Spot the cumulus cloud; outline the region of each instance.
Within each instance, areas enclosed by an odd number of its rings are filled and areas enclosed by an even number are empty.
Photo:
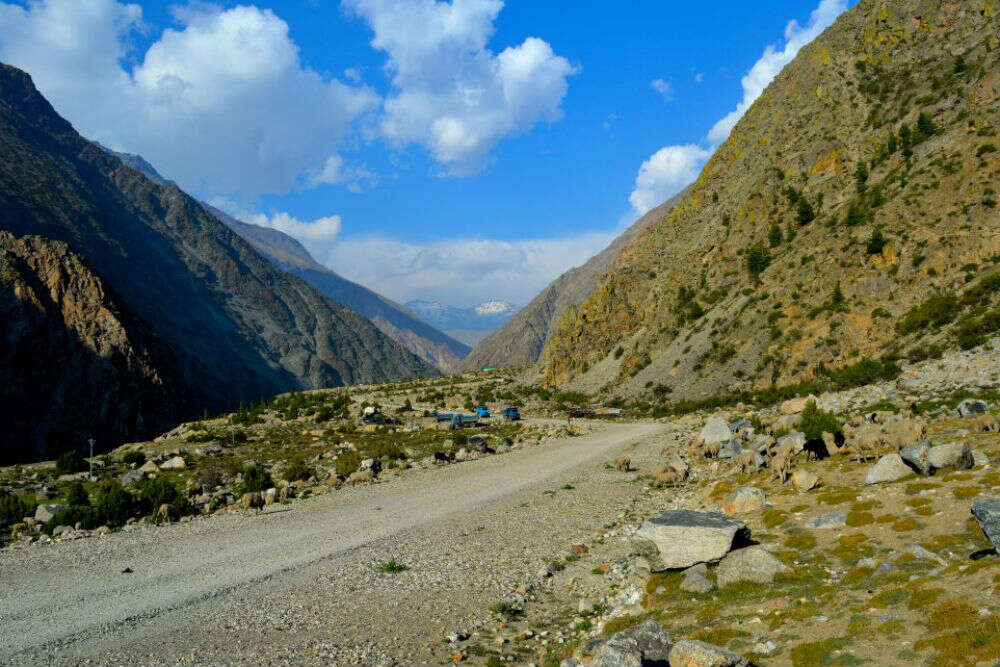
[[[695,145],[667,146],[658,151],[641,165],[629,200],[635,210],[642,215],[681,190],[696,179],[705,162],[718,145],[725,141],[739,120],[775,77],[798,53],[801,48],[809,43],[834,22],[848,8],[848,0],[822,0],[811,14],[808,22],[804,27],[793,19],[786,26],[784,34],[784,48],[768,44],[763,54],[742,79],[743,97],[737,107],[714,125],[705,139],[705,148]],[[695,82],[702,83],[704,76],[698,72]],[[653,88],[657,90],[657,80],[653,82]]]
[[[342,0],[346,10],[364,19],[375,32],[371,44],[388,55],[386,70],[390,73],[393,92],[385,102],[380,125],[381,135],[394,145],[420,144],[428,149],[435,160],[456,176],[475,173],[484,167],[489,152],[503,137],[527,131],[541,121],[554,121],[562,117],[561,104],[568,88],[568,77],[579,71],[565,58],[557,55],[546,41],[532,36],[495,54],[487,46],[503,3],[498,0],[454,0],[445,3],[432,0]]]
[[[417,243],[376,236],[342,237],[331,243],[307,244],[317,259],[345,277],[365,285],[400,302],[421,298],[429,298],[452,304],[474,304],[490,297],[522,304],[527,303],[558,275],[572,267],[581,264],[608,245],[618,231],[587,233],[572,238],[507,241],[473,239]]]
[[[140,6],[108,0],[34,0],[25,7],[0,1],[0,59],[30,72],[42,93],[85,135],[116,149],[140,153],[187,189],[204,194],[236,195],[249,200],[264,192],[283,192],[320,172],[355,118],[378,105],[378,98],[366,88],[327,78],[303,65],[287,24],[271,11],[243,5],[225,11],[215,5],[195,4],[172,11],[178,27],[165,30],[144,54],[132,54],[129,47],[137,30],[145,30]],[[131,71],[122,64],[130,59],[136,62]]]
[[[629,198],[631,204],[641,216],[681,190],[695,179],[711,152],[697,145],[690,144],[679,146],[670,146],[662,148],[643,163],[636,178],[635,187]]]
[[[362,166],[351,167],[346,165],[341,156],[334,154],[329,157],[320,171],[312,175],[309,179],[309,184],[313,186],[324,184],[343,184],[352,192],[359,193],[363,190],[365,185],[370,186],[374,185],[378,179],[377,175]]]
[[[651,88],[655,91],[667,102],[673,101],[674,93],[672,85],[667,81],[661,78],[656,78],[651,83]]]
[[[723,143],[739,120],[783,68],[795,58],[801,48],[809,43],[834,22],[839,15],[846,11],[848,4],[847,0],[821,0],[820,4],[811,14],[807,25],[803,26],[793,19],[786,26],[784,35],[785,41],[784,48],[779,49],[776,45],[767,45],[763,54],[742,79],[743,97],[737,107],[714,125],[708,135],[708,140],[715,145]]]
[[[273,229],[283,232],[301,241],[307,248],[311,246],[321,248],[335,239],[341,233],[342,223],[340,215],[331,215],[308,221],[298,219],[285,212],[274,212],[269,215],[245,208],[233,201],[223,197],[212,198],[208,203],[243,222]]]

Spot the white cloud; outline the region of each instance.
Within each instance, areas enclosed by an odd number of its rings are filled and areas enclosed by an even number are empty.
[[[325,77],[303,65],[286,23],[271,11],[243,5],[225,11],[213,5],[197,4],[173,10],[178,28],[165,30],[143,55],[129,53],[134,32],[144,28],[140,6],[108,0],[33,0],[26,7],[0,2],[0,59],[30,72],[41,91],[83,134],[113,148],[141,154],[165,174],[196,193],[233,195],[249,200],[264,192],[283,192],[322,169],[355,118],[376,105],[378,99],[370,90]],[[131,71],[122,65],[130,59],[136,63]]]
[[[674,97],[674,91],[672,85],[667,81],[661,78],[657,78],[652,81],[651,84],[652,89],[658,93],[667,102],[673,101]]]
[[[421,298],[429,298],[451,304],[473,304],[491,297],[525,305],[560,273],[584,262],[607,245],[620,230],[595,232],[564,239],[540,239],[513,241],[470,239],[416,243],[375,236],[338,238],[334,243],[312,243],[307,245],[318,260],[340,274],[400,302]]]
[[[801,26],[794,18],[785,26],[785,46],[781,49],[774,45],[768,45],[760,59],[756,62],[742,79],[743,97],[735,109],[715,124],[708,134],[708,140],[715,145],[723,143],[739,120],[775,77],[797,54],[801,48],[809,43],[834,22],[847,8],[848,0],[822,0],[812,13],[806,26]]]
[[[312,186],[324,184],[343,184],[352,192],[359,193],[367,186],[373,186],[378,180],[378,176],[363,166],[352,167],[345,165],[343,158],[336,154],[329,156],[322,169],[310,177],[308,182]]]
[[[381,135],[394,145],[421,144],[453,175],[473,174],[484,167],[489,152],[503,137],[525,132],[541,121],[554,121],[562,117],[561,104],[568,87],[567,78],[578,71],[568,60],[555,54],[548,43],[534,36],[497,54],[486,48],[503,3],[498,0],[454,0],[445,3],[432,0],[343,0],[344,7],[363,18],[374,31],[372,46],[388,54],[386,70],[390,73],[394,92],[385,102],[380,127]]]
[[[678,192],[697,178],[698,173],[711,152],[697,145],[690,144],[679,146],[668,146],[659,150],[642,164],[636,178],[635,187],[629,198],[631,204],[641,216]]]
[[[275,212],[269,215],[247,209],[228,199],[217,196],[207,203],[228,213],[240,221],[281,231],[299,240],[307,247],[324,247],[338,236],[342,227],[342,221],[339,215],[326,216],[310,221],[302,221],[284,212]]]
[[[739,120],[775,77],[797,54],[801,48],[809,43],[834,22],[848,8],[848,0],[820,0],[819,6],[811,13],[807,26],[802,26],[794,19],[787,24],[784,32],[785,44],[781,49],[774,45],[767,45],[763,54],[742,79],[743,97],[737,107],[714,125],[706,136],[706,148],[697,145],[669,146],[662,148],[641,165],[629,201],[641,216],[681,190],[696,179],[705,162],[719,144],[725,141]],[[698,84],[705,80],[702,73],[697,73],[695,79]],[[653,82],[653,88],[657,89],[659,79]]]

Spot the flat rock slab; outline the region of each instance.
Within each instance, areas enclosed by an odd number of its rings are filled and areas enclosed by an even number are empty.
[[[1000,550],[1000,499],[994,498],[976,501],[971,508],[972,514],[995,549]]]
[[[669,657],[669,667],[748,667],[749,661],[745,658],[729,650],[700,641],[690,640],[684,640],[676,642],[670,652]]]
[[[842,527],[846,524],[847,512],[839,511],[834,511],[808,520],[805,525],[809,528],[814,529],[822,529]]]
[[[660,625],[651,619],[639,625],[625,630],[614,635],[598,649],[591,664],[592,667],[642,667],[646,665],[666,665],[672,645],[670,634]]]
[[[874,484],[897,481],[913,474],[914,470],[909,466],[899,454],[892,453],[882,456],[875,464],[868,469],[866,476],[866,484],[870,485]]]
[[[726,555],[733,547],[734,543],[739,544],[750,540],[750,530],[743,522],[719,513],[700,512],[689,510],[669,510],[645,520],[633,538],[633,544],[637,553],[648,560],[653,571],[686,568],[698,563],[716,561]]]
[[[724,587],[730,584],[740,582],[748,582],[765,584],[773,582],[775,576],[792,570],[761,546],[752,546],[731,552],[720,562],[716,571],[718,586]]]

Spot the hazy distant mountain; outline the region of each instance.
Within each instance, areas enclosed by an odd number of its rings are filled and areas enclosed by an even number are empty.
[[[142,328],[164,344],[171,355],[142,355],[143,344],[133,348],[152,364],[154,375],[181,377],[186,404],[195,410],[232,408],[239,403],[284,391],[430,375],[437,371],[384,334],[363,317],[324,296],[303,281],[277,269],[247,243],[176,186],[159,184],[78,135],[39,93],[26,73],[4,64],[0,68],[0,202],[0,229],[20,238],[29,235],[63,243],[97,279],[115,293],[113,305],[123,311],[125,335]],[[66,403],[82,414],[49,415],[45,401],[21,402],[32,409],[19,416],[32,432],[3,438],[4,455],[38,455],[46,445],[62,449],[83,444],[73,425],[89,419],[94,429],[115,405],[79,397]],[[30,377],[15,376],[4,396],[31,395]],[[148,422],[143,418],[114,432],[119,439],[142,436]],[[82,340],[102,354],[115,355],[112,347],[99,345],[100,338]],[[38,357],[39,366],[59,373],[58,358]],[[74,331],[103,330],[105,319],[76,326]],[[74,314],[82,318],[104,318],[97,307]],[[114,378],[109,376],[106,396],[114,396]],[[19,270],[19,280],[31,280],[32,271]],[[44,320],[55,326],[61,319],[50,315]],[[192,416],[180,408],[170,417]],[[104,303],[97,292],[87,303]],[[74,285],[74,275],[56,285]],[[22,323],[5,323],[16,330]]]
[[[490,300],[471,307],[459,307],[448,305],[436,301],[414,300],[407,302],[406,306],[425,321],[454,337],[470,345],[474,345],[491,332],[504,325],[518,309],[515,305],[499,300]]]
[[[488,366],[516,366],[536,363],[540,358],[545,345],[566,310],[584,301],[596,287],[598,278],[602,275],[619,251],[667,213],[678,199],[679,195],[647,213],[613,241],[609,246],[582,265],[564,273],[551,283],[525,307],[520,310],[501,327],[478,342],[462,364],[463,368],[473,370]]]

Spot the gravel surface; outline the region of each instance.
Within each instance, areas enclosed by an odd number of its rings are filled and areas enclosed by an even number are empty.
[[[609,424],[588,435],[433,470],[414,470],[385,484],[345,489],[260,514],[215,516],[188,523],[0,552],[0,662],[7,664],[404,665],[437,664],[449,655],[443,637],[451,631],[472,632],[488,617],[487,606],[507,596],[537,571],[543,557],[562,553],[569,542],[591,533],[630,502],[638,489],[632,479],[615,473],[605,464],[621,451],[656,448],[669,427],[661,424]],[[381,573],[378,564],[393,557],[409,568],[398,574]]]

